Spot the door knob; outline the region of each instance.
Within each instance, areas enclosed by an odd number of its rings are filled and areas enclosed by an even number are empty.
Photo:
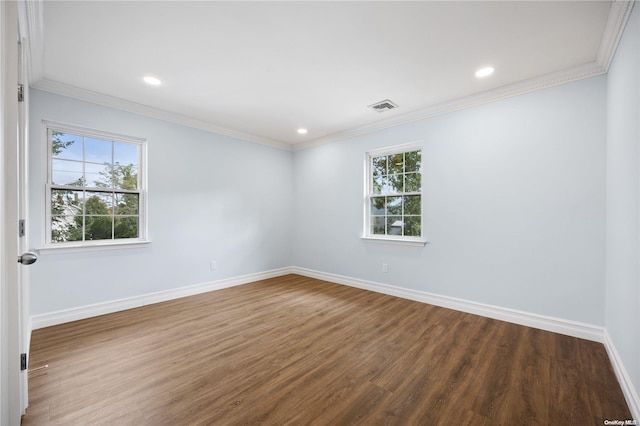
[[[36,262],[38,257],[35,253],[30,252],[26,252],[19,256],[18,259],[18,263],[20,263],[24,265],[30,265]]]

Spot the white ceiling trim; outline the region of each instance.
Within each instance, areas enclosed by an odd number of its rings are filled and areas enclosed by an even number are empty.
[[[30,83],[38,80],[43,77],[43,61],[44,55],[43,48],[44,44],[43,39],[43,14],[42,10],[43,4],[41,0],[35,1],[31,1],[21,0],[19,4],[19,20],[20,36],[26,45],[26,53],[28,78]]]
[[[595,76],[606,73],[605,67],[595,62],[588,64],[505,86],[446,102],[379,121],[374,123],[298,144],[292,148],[296,151],[380,130],[452,112],[477,106],[563,84]]]
[[[291,150],[292,148],[290,144],[236,131],[182,115],[126,100],[72,86],[56,81],[46,79],[42,79],[32,84],[32,87],[45,91],[105,106],[153,118],[204,130],[243,140],[286,150]]]
[[[372,124],[337,133],[294,145],[237,131],[171,112],[75,87],[55,81],[43,79],[43,57],[42,0],[19,0],[27,17],[22,21],[28,24],[28,40],[27,46],[32,86],[38,89],[150,117],[205,130],[240,139],[286,150],[300,150],[399,125],[471,107],[599,75],[607,72],[613,58],[635,0],[614,0],[610,9],[609,15],[596,60],[584,65],[494,89],[478,94],[450,101],[376,122]]]
[[[604,66],[607,72],[615,54],[616,49],[621,37],[634,4],[634,0],[614,0],[610,10],[602,40],[600,45],[596,62]]]
[[[367,125],[304,142],[293,146],[296,151],[383,129],[464,109],[555,86],[607,73],[635,2],[634,0],[614,0],[611,6],[604,33],[600,44],[596,61],[580,66],[501,87],[473,95],[446,102]]]

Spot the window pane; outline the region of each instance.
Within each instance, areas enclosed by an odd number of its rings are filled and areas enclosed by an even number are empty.
[[[387,197],[386,203],[387,211],[387,215],[401,215],[402,213],[402,197],[397,196],[399,197]]]
[[[114,165],[118,165],[125,166],[129,165],[136,166],[138,165],[138,145],[124,143],[114,142]]]
[[[52,157],[56,158],[81,161],[83,160],[83,150],[82,137],[70,134],[68,134],[56,131],[52,131],[52,142],[51,149]]]
[[[116,189],[123,189],[134,190],[138,189],[138,172],[137,168],[131,165],[127,165],[129,166],[114,167],[113,172],[113,187]]]
[[[389,174],[398,174],[404,172],[404,155],[401,153],[397,154],[389,155],[387,160],[388,162],[388,166]]]
[[[138,238],[139,234],[138,229],[138,217],[116,217],[115,220],[114,234],[114,238]]]
[[[379,157],[374,157],[372,160],[372,174],[374,177],[384,175],[388,174],[387,173],[386,166],[387,168],[387,158],[386,156],[383,156]]]
[[[85,168],[86,186],[90,187],[107,188],[112,188],[112,181],[111,172],[112,166],[108,164],[85,163]]]
[[[402,217],[400,216],[389,216],[391,217],[387,217],[387,234],[390,235],[402,235],[402,230],[403,224]]]
[[[390,194],[395,193],[398,191],[394,188],[397,186],[397,176],[383,176],[379,178],[381,182],[381,189],[380,193],[383,194]]]
[[[375,216],[371,218],[371,230],[372,234],[383,235],[385,234],[385,217],[381,216]]]
[[[139,211],[139,194],[129,194],[115,193],[115,215],[138,215]]]
[[[389,179],[389,183],[390,189],[388,192],[389,193],[399,194],[404,192],[403,177],[403,175],[391,175],[387,178]]]
[[[53,242],[78,241],[82,241],[82,214],[76,215],[52,216],[51,221],[51,237]]]
[[[85,216],[85,240],[97,240],[112,239],[112,233],[113,220],[111,216]]]
[[[420,171],[421,163],[421,151],[413,151],[405,153],[405,172],[413,172]]]
[[[414,195],[412,196],[404,196],[404,215],[421,215],[421,195]]]
[[[380,176],[376,177],[374,177],[372,181],[372,193],[374,194],[378,194],[382,193],[383,183],[383,178]]]
[[[84,182],[83,175],[83,164],[80,162],[61,160],[52,160],[52,183],[58,185],[62,185],[83,186]]]
[[[53,189],[51,192],[51,215],[74,215],[82,212],[81,203],[83,199],[83,195],[82,191],[59,190]]]
[[[409,173],[405,175],[405,192],[421,192],[421,184],[420,173]]]
[[[85,215],[111,215],[113,211],[113,193],[86,192],[85,211]]]
[[[103,163],[112,164],[113,157],[112,156],[112,142],[104,140],[90,138],[86,137],[85,140],[85,161],[96,163]]]
[[[405,216],[404,225],[404,236],[410,236],[421,237],[421,216]]]
[[[375,197],[371,199],[371,215],[384,215],[385,213],[385,197]]]

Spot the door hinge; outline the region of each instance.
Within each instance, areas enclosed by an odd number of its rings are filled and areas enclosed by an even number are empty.
[[[19,237],[24,237],[26,232],[25,227],[25,221],[24,219],[20,219],[19,222],[19,230],[18,228],[19,233]]]
[[[24,84],[18,84],[18,102],[23,102],[24,100]]]
[[[20,356],[20,367],[21,371],[27,370],[27,355],[26,353],[22,353]]]

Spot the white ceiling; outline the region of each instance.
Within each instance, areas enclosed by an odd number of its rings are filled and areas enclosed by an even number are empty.
[[[40,15],[41,23],[31,17],[32,86],[39,88],[208,129],[250,140],[287,148],[309,146],[475,104],[605,72],[629,11],[620,11],[625,2],[592,1],[452,1],[444,2],[354,1],[286,2],[142,1],[44,1],[27,13]],[[388,98],[400,106],[395,110],[379,113],[366,106]],[[486,65],[495,66],[495,74],[485,79],[475,78],[474,71]],[[154,75],[164,82],[159,88],[143,84],[144,75]],[[309,129],[305,136],[295,132],[300,126]]]

